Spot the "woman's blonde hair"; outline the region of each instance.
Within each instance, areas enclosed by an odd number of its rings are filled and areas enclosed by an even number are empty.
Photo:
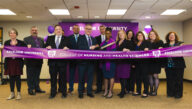
[[[127,39],[127,35],[125,31],[123,30],[119,30],[117,34],[116,41],[119,41],[120,40],[119,35],[120,32],[123,32],[125,36],[126,41]]]

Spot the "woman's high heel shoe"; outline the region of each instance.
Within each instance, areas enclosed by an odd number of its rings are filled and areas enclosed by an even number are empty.
[[[137,96],[142,95],[140,93],[136,92],[131,95],[133,96]]]
[[[148,96],[148,95],[144,93],[141,97],[143,98],[147,98]]]
[[[107,96],[109,92],[107,92],[107,93],[102,95],[103,97],[107,97]]]
[[[108,96],[107,94],[106,98],[109,99],[113,97],[113,93],[112,92],[111,96]]]

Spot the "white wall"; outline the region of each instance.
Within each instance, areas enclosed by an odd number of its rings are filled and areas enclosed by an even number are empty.
[[[36,25],[39,29],[39,35],[40,37],[44,37],[44,36],[48,35],[47,28],[48,26],[54,24],[58,24],[56,23],[60,21],[51,21],[47,22],[0,22],[0,27],[3,27],[4,29],[4,41],[8,39],[9,39],[7,31],[13,27],[17,29],[19,33],[18,39],[22,39],[27,36],[30,35],[30,27],[34,25]],[[145,25],[153,25],[153,27],[159,34],[162,40],[164,40],[165,35],[170,31],[174,31],[177,32],[181,40],[183,39],[183,27],[182,22],[164,22],[146,21],[136,21],[134,22],[139,22],[139,30],[141,30],[142,31]],[[42,69],[41,78],[49,78],[49,76],[47,64],[47,60],[44,60],[44,64]],[[163,69],[161,75],[160,73],[160,78],[165,78],[165,74]],[[25,72],[25,68],[24,71],[24,75],[21,77],[26,78]],[[191,77],[192,79],[192,76]]]
[[[184,33],[183,37],[185,44],[192,44],[192,19],[188,20],[184,22],[183,23],[183,33]],[[185,58],[185,60],[187,67],[185,71],[184,78],[190,80],[192,80],[192,71],[191,73],[192,69],[192,57],[189,57]]]

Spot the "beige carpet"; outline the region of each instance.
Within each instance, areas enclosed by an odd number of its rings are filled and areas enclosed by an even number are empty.
[[[72,95],[68,95],[67,99],[62,99],[60,94],[57,95],[56,98],[52,99],[53,100],[48,99],[49,95],[50,84],[48,84],[45,82],[41,82],[41,89],[46,90],[46,94],[38,94],[35,96],[29,96],[27,93],[27,86],[26,82],[22,82],[22,100],[16,101],[18,100],[6,100],[6,99],[9,95],[10,94],[9,85],[0,85],[0,109],[192,109],[192,83],[186,82],[184,82],[184,97],[181,99],[167,98],[166,95],[166,82],[162,81],[160,84],[158,96],[154,97],[143,98],[139,97],[135,97],[131,95],[126,95],[125,98],[121,99],[117,96],[120,90],[120,85],[116,83],[114,89],[114,97],[111,99],[107,99],[103,98],[101,94],[96,95],[95,98],[90,98],[86,96],[85,96],[83,100],[78,98],[77,90],[75,90],[74,94]],[[78,89],[77,88],[77,84],[75,84],[75,89]]]

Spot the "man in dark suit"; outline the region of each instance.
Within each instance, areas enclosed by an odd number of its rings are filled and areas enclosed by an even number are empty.
[[[78,65],[79,83],[78,88],[79,98],[83,98],[83,94],[85,74],[87,73],[87,96],[91,97],[92,98],[95,96],[92,93],[93,74],[94,68],[94,61],[92,60],[80,60],[79,64]],[[98,48],[98,45],[96,39],[90,36],[92,31],[92,26],[89,24],[88,23],[85,27],[85,35],[82,36],[78,38],[78,49],[81,50],[94,50],[97,46]]]
[[[98,60],[96,64],[96,79],[97,77],[96,82],[97,88],[95,92],[95,94],[97,94],[101,92],[102,90],[102,85],[104,77],[103,76],[102,69],[100,67],[100,61]],[[103,25],[102,25],[99,27],[101,35],[100,33],[100,35],[96,37],[97,43],[100,45],[104,40],[105,42],[106,37],[105,36],[105,28],[107,28]],[[99,49],[98,47],[97,49]]]
[[[69,69],[69,74],[70,72],[69,77],[69,89],[68,93],[72,94],[73,89],[74,91],[73,85],[74,87],[74,79],[77,65],[77,61],[75,60],[70,60]],[[71,49],[78,49],[77,42],[78,44],[78,38],[82,36],[79,34],[80,29],[78,25],[74,25],[73,28],[73,34],[69,36],[70,48]]]
[[[102,24],[99,28],[101,34],[100,35],[95,37],[97,41],[97,43],[100,45],[104,40],[105,42],[106,37],[105,36],[105,31],[106,27],[103,25]]]
[[[66,94],[67,88],[66,74],[67,66],[67,61],[63,59],[49,59],[48,61],[50,77],[51,79],[51,91],[50,96],[49,98],[51,99],[55,97],[57,92],[57,76],[58,72],[61,80],[60,83],[61,86],[60,86],[62,94],[62,98],[66,98],[67,96],[67,92]],[[62,49],[67,50],[69,46],[69,42],[68,38],[62,35],[62,27],[60,25],[56,25],[55,28],[55,35],[51,36],[49,36],[46,42],[46,48],[49,49]]]
[[[41,90],[39,84],[39,79],[42,66],[43,60],[44,59],[25,59],[26,61],[26,66],[27,78],[28,90],[28,94],[31,95],[35,95],[37,93],[45,93],[45,91]],[[31,31],[31,35],[25,38],[24,37],[24,42],[25,42],[28,48],[43,48],[44,46],[44,42],[42,38],[38,37],[38,30],[36,26],[32,26]]]

